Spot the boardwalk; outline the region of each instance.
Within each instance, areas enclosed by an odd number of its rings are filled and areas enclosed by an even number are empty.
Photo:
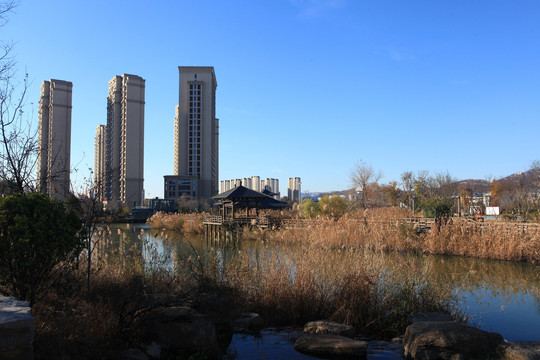
[[[273,221],[269,218],[265,216],[254,216],[246,217],[224,218],[220,215],[205,215],[203,222],[204,225],[221,226],[255,226],[264,228],[273,225],[279,225],[279,222]]]
[[[228,218],[224,220],[222,216],[216,215],[207,215],[204,219],[203,224],[211,226],[255,226],[263,228],[272,227],[281,227],[289,229],[300,229],[318,225],[320,221],[316,219],[299,219],[301,218],[277,220],[269,218],[265,216],[242,217]],[[512,222],[490,221],[483,222],[469,219],[456,217],[448,219],[452,225],[459,225],[482,230],[487,229],[498,229],[506,231],[510,230],[513,231],[518,230],[524,232],[535,232],[540,231],[540,224],[536,223],[518,223]],[[390,227],[396,227],[400,225],[413,225],[418,232],[429,232],[435,225],[435,220],[432,218],[424,218],[417,217],[413,218],[405,218],[381,220],[375,219],[360,219],[350,220],[358,223],[359,226],[376,224],[383,225]]]

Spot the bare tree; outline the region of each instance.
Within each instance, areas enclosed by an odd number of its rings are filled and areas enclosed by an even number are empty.
[[[368,207],[371,193],[373,188],[373,184],[377,184],[382,176],[382,172],[376,172],[373,168],[371,164],[367,164],[360,160],[356,164],[350,174],[351,183],[362,192],[361,199],[362,208],[366,209]]]
[[[97,236],[97,230],[99,225],[103,223],[103,204],[101,200],[102,196],[100,192],[102,188],[100,181],[94,181],[92,169],[88,169],[90,173],[88,177],[84,179],[82,187],[77,191],[72,190],[66,199],[67,205],[78,214],[83,226],[84,246],[86,252],[85,256],[87,275],[87,289],[90,290],[91,284],[92,265],[94,261],[94,254],[100,244],[101,238]],[[74,193],[80,193],[77,198]]]
[[[413,196],[414,184],[415,178],[413,172],[409,171],[408,171],[401,173],[401,182],[402,188],[407,197],[409,209],[413,210]]]
[[[529,177],[530,179],[531,189],[530,193],[531,195],[531,199],[534,203],[537,210],[540,208],[539,204],[540,200],[540,160],[536,160],[531,163],[531,168],[529,172],[530,173]]]
[[[26,74],[21,82],[16,80],[15,62],[13,58],[13,43],[0,42],[0,49],[0,177],[3,193],[10,192],[22,192],[34,190],[34,176],[37,154],[36,132],[32,129],[31,121],[23,119],[23,109],[28,88],[28,78]],[[7,21],[6,15],[12,11],[16,5],[16,1],[2,1],[0,5],[0,27],[4,25]]]

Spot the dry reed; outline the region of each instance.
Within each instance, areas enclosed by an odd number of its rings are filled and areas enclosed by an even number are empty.
[[[204,215],[203,213],[191,214],[169,214],[161,212],[158,212],[148,219],[146,222],[156,229],[163,229],[173,231],[188,233],[197,233],[199,234],[204,232],[203,219]]]
[[[383,208],[368,210],[346,215],[338,220],[327,218],[320,218],[301,228],[284,229],[268,234],[268,237],[274,240],[292,243],[308,243],[315,244],[324,248],[344,248],[367,249],[377,251],[400,251],[446,255],[455,255],[491,259],[536,262],[540,261],[540,228],[532,228],[525,230],[514,223],[501,223],[496,225],[480,224],[462,221],[451,221],[438,227],[434,226],[432,230],[426,233],[420,231],[411,224],[399,223],[398,219],[408,214],[399,209]]]

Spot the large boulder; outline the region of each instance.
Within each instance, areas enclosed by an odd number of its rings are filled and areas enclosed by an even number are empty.
[[[418,322],[427,321],[436,321],[440,322],[445,321],[453,321],[453,319],[452,315],[444,313],[416,313],[409,315],[408,319],[410,324],[413,324]]]
[[[328,321],[322,320],[307,323],[304,327],[304,332],[312,334],[332,334],[336,335],[349,337],[351,338],[355,336],[355,329],[351,326],[339,323]]]
[[[31,309],[27,302],[16,301],[16,299],[0,295],[0,359],[33,359],[34,322],[34,319],[30,312]]]
[[[215,325],[205,316],[188,307],[169,307],[165,308],[159,308],[152,311],[143,318],[141,322],[142,332],[146,343],[151,345],[147,348],[147,353],[154,357],[163,351],[168,354],[175,355],[193,354],[199,352],[214,354],[218,352],[218,346]]]
[[[540,360],[540,341],[525,341],[523,342],[510,342],[506,344],[503,348],[503,352],[506,359],[517,360]]]
[[[347,337],[335,335],[305,335],[298,338],[295,343],[294,346],[297,351],[310,355],[327,358],[367,359],[366,358],[368,343],[365,341],[355,340]]]
[[[461,359],[482,359],[490,357],[496,352],[497,348],[504,340],[500,334],[488,332],[456,322],[417,322],[407,328],[403,343],[406,357],[414,359],[450,359],[454,360]]]

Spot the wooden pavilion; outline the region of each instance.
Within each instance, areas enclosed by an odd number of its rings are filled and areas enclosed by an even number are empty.
[[[218,207],[219,216],[213,216],[213,224],[224,223],[250,224],[259,222],[259,209],[282,208],[287,206],[287,204],[262,193],[245,187],[241,185],[240,186],[217,195],[211,198],[215,201],[215,207]]]

